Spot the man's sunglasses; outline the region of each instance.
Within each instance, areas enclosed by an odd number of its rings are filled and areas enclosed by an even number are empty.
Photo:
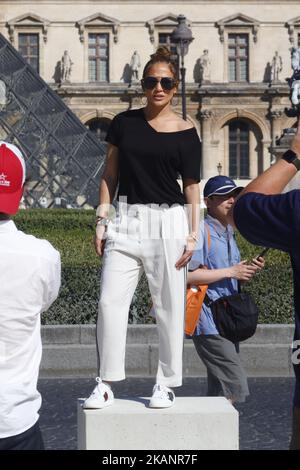
[[[173,78],[167,77],[163,77],[159,79],[155,77],[149,76],[146,77],[142,79],[142,84],[145,89],[150,90],[154,89],[159,81],[162,88],[169,91],[173,89],[176,86],[177,82]]]

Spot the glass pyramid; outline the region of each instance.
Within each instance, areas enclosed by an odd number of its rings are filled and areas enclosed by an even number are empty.
[[[26,161],[27,171],[30,178],[24,198],[25,207],[42,207],[46,208],[59,206],[79,208],[87,208],[97,205],[99,183],[104,166],[106,147],[105,142],[101,142],[88,130],[50,87],[41,78],[4,37],[0,33],[0,139],[16,144],[22,151]]]

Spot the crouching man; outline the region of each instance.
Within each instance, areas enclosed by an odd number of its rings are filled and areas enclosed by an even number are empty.
[[[0,258],[1,262],[0,277],[0,450],[42,450],[44,446],[39,426],[39,411],[41,404],[41,397],[37,389],[37,383],[42,351],[40,327],[40,316],[43,311],[47,310],[58,295],[60,284],[60,255],[48,241],[38,239],[19,230],[9,216],[17,213],[23,192],[25,179],[25,162],[19,149],[14,145],[0,141]]]

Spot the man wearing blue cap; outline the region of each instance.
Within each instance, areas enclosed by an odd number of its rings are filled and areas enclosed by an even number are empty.
[[[250,266],[246,261],[241,261],[239,251],[234,238],[233,228],[227,222],[228,213],[234,203],[235,199],[243,188],[236,185],[234,181],[228,177],[219,175],[209,179],[204,188],[204,197],[207,208],[208,214],[199,231],[201,236],[193,256],[189,264],[188,285],[208,284],[207,296],[214,301],[223,296],[231,295],[238,292],[238,281],[249,281],[254,274],[264,266],[264,259],[254,260]],[[223,395],[232,402],[243,402],[249,393],[247,382],[247,378],[240,361],[236,346],[230,341],[221,336],[215,325],[210,307],[204,303],[203,304],[198,324],[192,337],[198,354],[203,361],[207,369],[208,383],[207,396],[214,396]],[[210,234],[210,247],[208,240]]]

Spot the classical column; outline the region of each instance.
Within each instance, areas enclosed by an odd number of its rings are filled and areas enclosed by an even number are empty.
[[[206,109],[200,111],[199,115],[201,124],[202,151],[202,164],[201,171],[202,179],[206,180],[210,177],[216,175],[216,154],[212,152],[211,143],[211,119],[213,115],[213,111]]]
[[[275,163],[276,159],[276,157],[273,151],[273,150],[276,146],[276,137],[279,138],[281,134],[281,124],[280,119],[283,114],[283,112],[284,111],[275,109],[270,111],[271,133],[271,164]],[[264,169],[268,168],[270,162],[264,162]]]
[[[266,140],[262,139],[261,141],[262,147],[262,168],[259,168],[259,172],[262,172],[269,168],[271,163],[271,159],[274,157],[270,154],[270,149],[272,146],[272,142],[270,138],[270,140]]]

